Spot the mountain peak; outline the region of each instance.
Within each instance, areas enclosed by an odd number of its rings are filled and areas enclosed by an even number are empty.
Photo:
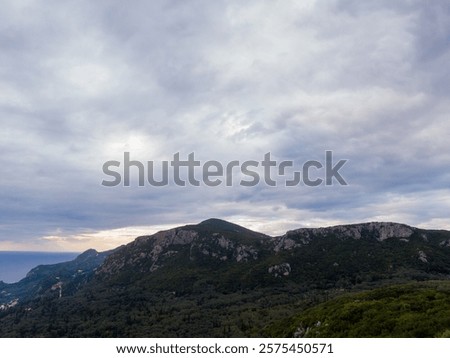
[[[238,225],[221,219],[215,218],[210,218],[199,223],[198,226],[211,228],[212,229],[230,231],[247,231],[248,229]]]
[[[209,219],[205,220],[196,225],[192,226],[193,229],[207,232],[212,233],[216,233],[229,234],[236,235],[240,237],[244,237],[256,239],[266,238],[270,236],[251,230],[237,224],[220,219],[214,218]]]
[[[78,255],[76,259],[79,260],[84,260],[93,257],[97,256],[99,254],[96,250],[91,248],[85,251],[79,255]]]
[[[233,224],[225,220],[217,218],[209,218],[199,223],[198,225],[202,225],[219,224],[224,223],[229,224]]]

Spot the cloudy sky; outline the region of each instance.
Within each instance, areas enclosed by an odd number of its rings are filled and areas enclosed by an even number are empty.
[[[450,228],[450,100],[450,6],[447,0],[311,1],[69,1],[2,0],[0,20],[0,250],[80,251],[91,247],[101,250],[115,247],[139,235],[182,224],[196,223],[213,216],[225,219],[271,234],[281,234],[288,229],[370,221],[397,221],[424,228]],[[102,187],[102,181],[112,179],[102,172],[103,163],[112,159],[123,163],[125,151],[135,160],[155,162],[155,168],[178,152],[183,160],[192,152],[199,161],[262,160],[268,151],[276,161],[291,160],[298,169],[306,160],[324,161],[326,150],[332,150],[335,160],[349,160],[340,171],[349,185],[343,186],[334,180],[332,186],[269,186],[262,182],[253,187],[233,186],[138,186],[135,172],[130,186]]]

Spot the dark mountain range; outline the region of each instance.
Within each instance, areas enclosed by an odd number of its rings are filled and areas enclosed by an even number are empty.
[[[25,302],[40,296],[47,295],[54,292],[62,296],[64,291],[64,295],[70,295],[76,292],[81,286],[89,281],[92,277],[96,268],[100,266],[104,260],[112,251],[109,251],[100,253],[92,249],[83,253],[72,261],[55,264],[38,266],[30,271],[25,278],[18,282],[11,284],[7,284],[0,281],[0,305],[8,306],[15,305],[20,302]]]
[[[0,336],[93,337],[103,336],[120,337],[190,337],[207,336],[211,337],[293,335],[296,331],[278,330],[278,326],[284,322],[291,324],[307,309],[346,293],[429,280],[448,280],[450,276],[450,231],[424,230],[397,223],[367,223],[312,229],[297,229],[277,237],[271,237],[219,219],[210,219],[195,225],[188,225],[141,237],[111,252],[99,254],[91,250],[71,262],[57,265],[41,266],[31,271],[26,278],[13,286],[5,284],[1,287],[4,303],[12,296],[20,299],[11,307],[4,304],[0,317]],[[441,334],[437,331],[426,335]]]

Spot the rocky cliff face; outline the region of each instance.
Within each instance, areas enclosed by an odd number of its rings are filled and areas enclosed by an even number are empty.
[[[159,232],[153,235],[139,237],[134,241],[111,255],[99,269],[97,274],[109,276],[127,269],[133,268],[143,272],[153,272],[164,266],[171,257],[179,255],[188,255],[189,260],[194,261],[209,258],[224,262],[230,261],[245,262],[258,259],[258,251],[257,247],[270,237],[218,219],[210,219],[197,225],[190,225]]]
[[[118,272],[128,267],[138,266],[143,272],[142,263],[147,263],[147,269],[152,272],[156,270],[160,267],[161,259],[165,257],[169,257],[177,254],[179,252],[174,247],[189,245],[198,237],[198,233],[192,230],[187,230],[178,228],[165,231],[162,231],[150,236],[145,236],[139,237],[131,243],[125,246],[109,257],[99,269],[97,274],[105,274],[110,275]]]
[[[273,239],[275,252],[282,250],[287,250],[310,243],[314,239],[318,239],[333,236],[340,239],[350,239],[359,240],[361,239],[383,241],[392,238],[407,240],[417,229],[411,227],[403,224],[388,222],[372,222],[366,223],[347,225],[343,225],[321,228],[302,228],[290,231],[283,235]],[[426,235],[422,238],[426,239]]]

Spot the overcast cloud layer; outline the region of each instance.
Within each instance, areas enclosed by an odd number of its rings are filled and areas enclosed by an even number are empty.
[[[102,250],[130,241],[133,237],[180,224],[195,223],[210,217],[227,219],[270,234],[280,234],[291,228],[371,221],[397,221],[420,227],[450,229],[450,100],[450,9],[448,1],[308,1],[10,1],[1,1],[0,32],[0,249],[31,250],[81,250],[93,247]],[[277,160],[292,160],[299,165],[308,160],[324,161],[325,151],[331,149],[336,160],[349,159],[341,172],[349,184],[345,186],[292,187],[259,185],[255,187],[175,187],[102,187],[104,161],[123,160],[123,152],[130,152],[133,159],[159,161],[170,160],[177,151],[184,158],[193,151],[200,161],[262,160],[267,151]]]

